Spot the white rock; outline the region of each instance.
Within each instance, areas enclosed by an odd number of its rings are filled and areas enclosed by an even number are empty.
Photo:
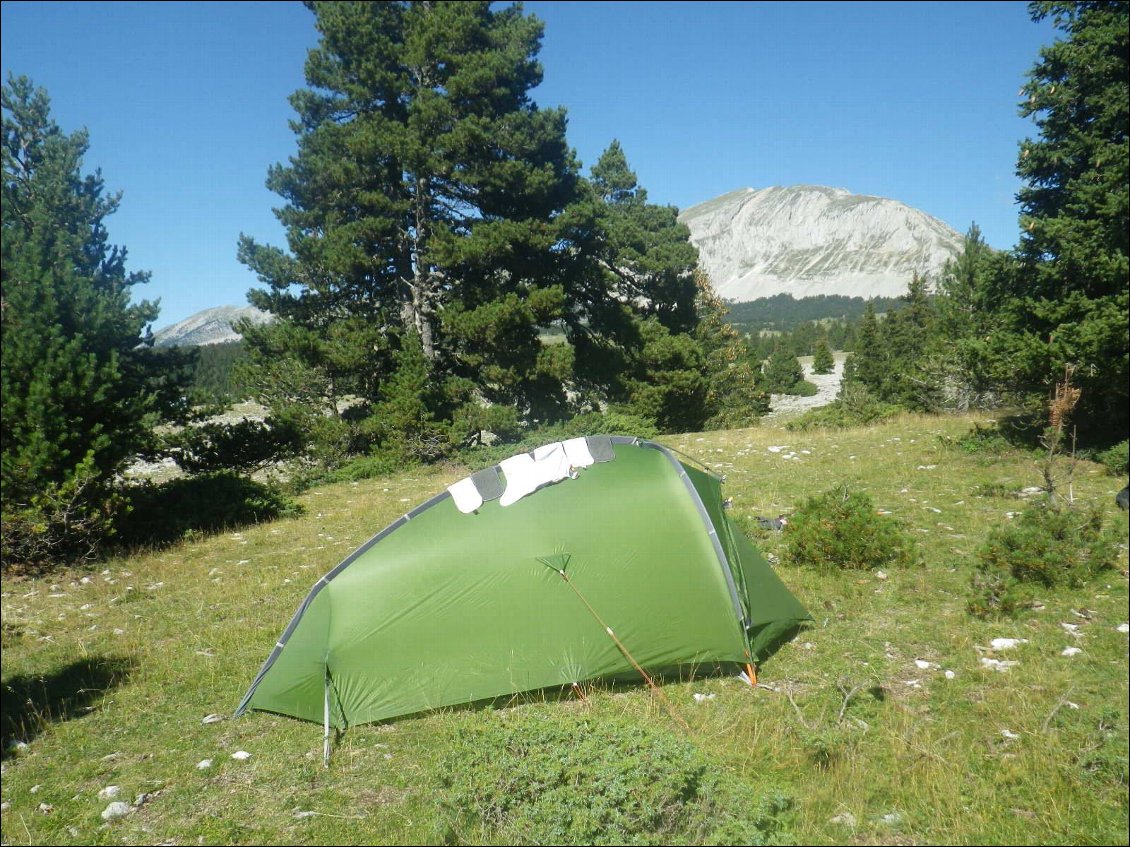
[[[236,752],[231,755],[231,758],[236,760],[243,761],[248,759],[252,756],[249,752],[240,750]]]
[[[130,814],[135,811],[134,807],[125,802],[119,801],[111,802],[101,813],[102,818],[107,821],[123,817]]]
[[[296,811],[294,817],[300,819],[304,819],[312,817],[316,815],[317,813],[313,811]]]
[[[925,660],[916,659],[915,664],[918,668],[924,670],[939,667],[935,664]]]
[[[829,823],[837,824],[852,827],[856,826],[857,821],[854,815],[849,812],[844,812],[832,817],[829,821]]]
[[[1028,639],[1018,638],[995,638],[989,643],[993,650],[1005,650],[1012,649],[1019,645],[1028,643]]]
[[[1124,622],[1117,627],[1116,630],[1121,633],[1126,633],[1130,632],[1130,623]]]
[[[956,676],[955,672],[948,669],[944,671],[944,677],[948,680],[953,680]]]
[[[213,713],[209,714],[202,719],[202,724],[210,724],[219,722],[224,720],[223,716]]]
[[[38,811],[44,814],[49,814],[54,811],[54,805],[45,803],[40,803],[37,807]]]
[[[1004,661],[986,657],[982,657],[980,661],[982,666],[987,669],[990,669],[1002,672],[1007,672],[1010,668],[1020,664],[1016,661]]]
[[[1001,730],[1001,734],[1005,739],[1010,740],[1014,740],[1020,738],[1020,735],[1015,733],[1010,730],[1006,728],[1006,729]]]
[[[1061,653],[1062,656],[1071,657],[1077,655],[1082,652],[1081,648],[1075,647],[1066,647]]]
[[[715,699],[715,693],[706,694],[697,692],[692,695],[694,700],[699,703]]]
[[[213,759],[204,759],[196,764],[196,768],[201,770],[211,768],[213,764]]]
[[[888,575],[882,570],[877,570],[875,574],[876,579],[883,581],[888,579]]]
[[[102,800],[111,800],[119,796],[121,792],[120,786],[116,785],[109,785],[99,791],[98,798]]]

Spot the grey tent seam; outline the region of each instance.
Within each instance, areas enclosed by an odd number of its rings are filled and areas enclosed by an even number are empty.
[[[649,441],[639,441],[640,445],[656,449],[670,461],[678,473],[692,500],[707,531],[726,582],[737,619],[744,633],[750,623],[743,609],[727,556],[722,546],[716,529],[697,490],[679,461],[665,446]]]

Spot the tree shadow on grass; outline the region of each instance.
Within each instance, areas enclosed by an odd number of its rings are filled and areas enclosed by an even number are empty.
[[[117,522],[117,545],[124,550],[163,546],[207,533],[251,525],[302,512],[301,507],[282,493],[277,487],[252,480],[231,471],[218,471],[173,479],[160,484],[144,482],[126,488],[130,509]]]
[[[47,729],[50,724],[81,716],[93,710],[108,690],[124,683],[136,665],[135,660],[119,657],[90,657],[73,662],[48,674],[16,675],[3,681],[0,703],[0,753],[5,760],[13,753],[10,747],[14,742],[29,742]]]

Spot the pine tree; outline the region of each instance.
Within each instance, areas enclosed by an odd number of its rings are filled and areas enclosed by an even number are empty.
[[[934,310],[928,295],[928,284],[926,278],[915,273],[908,285],[908,291],[901,299],[905,305],[888,315],[882,324],[879,335],[879,360],[881,364],[880,376],[874,385],[868,385],[880,400],[918,411],[929,411],[937,406],[941,386],[929,370],[929,355],[935,332]]]
[[[813,368],[813,373],[821,375],[831,374],[834,369],[835,365],[834,357],[826,339],[821,337],[816,343],[814,355]]]
[[[873,303],[869,300],[860,323],[854,347],[854,354],[851,358],[852,365],[850,379],[859,382],[873,392],[881,391],[885,375],[886,366],[881,345],[878,322]],[[849,381],[849,374],[845,371],[844,381]]]
[[[354,419],[361,419],[397,392],[396,372],[415,357],[400,354],[418,345],[425,364],[427,417],[440,422],[457,418],[460,407],[511,406],[530,422],[558,419],[567,411],[565,384],[574,374],[574,343],[588,332],[589,303],[604,295],[577,244],[591,234],[593,221],[571,210],[580,198],[580,177],[565,138],[565,112],[537,108],[528,94],[542,79],[536,56],[543,26],[516,6],[492,11],[488,2],[342,3],[309,3],[322,38],[305,63],[308,87],[292,96],[299,153],[288,164],[271,168],[267,184],[287,201],[277,214],[287,230],[289,253],[241,238],[240,256],[270,289],[250,292],[249,300],[279,317],[275,324],[243,328],[250,353],[263,372],[259,381],[286,396],[285,381],[270,376],[288,358],[296,358],[323,391],[336,415],[347,401]],[[539,337],[546,328],[564,325],[565,343],[544,345]],[[383,432],[376,425],[356,431]]]
[[[1000,386],[1010,378],[1010,365],[993,355],[992,339],[1000,320],[991,297],[995,279],[999,279],[1009,261],[1006,255],[990,248],[985,242],[977,225],[973,223],[965,236],[962,250],[958,257],[947,262],[941,273],[936,308],[936,334],[938,343],[933,352],[938,381],[944,384],[949,404],[960,409],[992,407],[1004,401]]]
[[[707,275],[699,269],[696,273],[698,324],[695,335],[704,352],[706,376],[705,419],[702,426],[707,429],[725,429],[751,426],[770,409],[770,397],[761,382],[759,365],[746,339],[727,321],[728,308],[713,288]]]
[[[764,368],[764,385],[767,390],[774,393],[784,394],[793,393],[799,383],[803,382],[804,375],[803,370],[797,358],[790,350],[780,349],[770,356]]]
[[[639,185],[619,142],[614,140],[592,168],[591,181],[603,203],[601,265],[613,278],[618,299],[632,302],[643,317],[655,316],[670,332],[692,332],[697,323],[695,269],[698,263],[697,249],[691,244],[689,229],[677,221],[678,209],[649,203],[646,189]]]
[[[89,145],[85,130],[66,135],[51,118],[49,96],[25,77],[11,76],[3,89],[2,336],[2,488],[5,563],[61,561],[91,553],[108,531],[114,502],[109,483],[148,436],[149,416],[178,393],[188,373],[155,373],[152,353],[146,348],[147,326],[158,314],[155,303],[130,303],[132,287],[148,281],[148,273],[126,272],[126,249],[110,245],[104,220],[118,208],[120,195],[106,194],[101,173],[82,174],[82,159]]]
[[[695,274],[698,258],[687,228],[677,221],[677,208],[649,203],[646,189],[640,185],[619,142],[614,140],[592,168],[591,183],[597,205],[597,238],[592,247],[608,293],[608,301],[619,314],[610,320],[589,322],[589,330],[603,334],[603,373],[610,397],[620,411],[650,419],[661,432],[700,430],[713,413],[712,377],[721,364],[704,346],[696,330],[700,322]]]
[[[1028,394],[1034,408],[1041,409],[1067,366],[1071,366],[1083,395],[1074,415],[1082,430],[1124,440],[1128,426],[1130,363],[1128,240],[1130,236],[1130,36],[1130,5],[1126,2],[1037,2],[1028,7],[1035,22],[1049,18],[1065,37],[1042,49],[1023,91],[1022,115],[1034,118],[1040,137],[1022,143],[1016,171],[1026,184],[1019,192],[1021,241],[1017,251],[1019,267],[995,280],[991,296],[1003,318],[993,337],[994,357],[1011,365],[1010,386]]]

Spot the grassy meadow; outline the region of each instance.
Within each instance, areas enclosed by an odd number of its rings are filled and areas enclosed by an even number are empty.
[[[448,465],[314,489],[301,496],[306,514],[38,579],[4,577],[2,588],[3,730],[3,844],[347,844],[514,843],[531,838],[521,830],[445,823],[442,777],[451,775],[457,738],[512,721],[586,717],[596,724],[636,725],[686,741],[730,781],[791,800],[779,839],[804,844],[1127,844],[1128,665],[1126,546],[1118,567],[1080,590],[1051,593],[1016,618],[986,622],[966,612],[977,551],[987,533],[1024,507],[1018,492],[1042,482],[1034,454],[1019,449],[969,450],[957,444],[981,418],[904,416],[868,429],[791,433],[775,422],[751,429],[660,438],[724,475],[732,514],[771,557],[782,545],[781,535],[754,530],[756,516],[778,516],[842,482],[866,493],[915,537],[923,564],[913,568],[829,573],[783,565],[777,571],[816,619],[763,665],[756,689],[729,675],[665,683],[663,702],[644,686],[587,686],[583,698],[530,695],[493,708],[448,710],[348,729],[323,769],[321,726],[263,713],[229,717],[300,602],[318,578],[396,517],[468,472]],[[1126,540],[1126,517],[1113,503],[1124,481],[1081,461],[1070,486],[1076,500],[1098,503]],[[132,804],[132,813],[106,822],[101,814],[114,799]],[[992,649],[998,638],[1018,639],[1012,649]]]

